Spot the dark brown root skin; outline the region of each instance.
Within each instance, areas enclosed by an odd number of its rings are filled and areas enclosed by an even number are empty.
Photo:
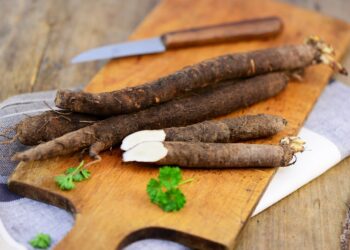
[[[287,121],[281,117],[267,114],[259,114],[257,115],[249,115],[232,118],[217,120],[206,121],[183,127],[176,127],[166,128],[162,130],[144,130],[128,135],[122,142],[121,149],[125,151],[130,149],[140,143],[148,141],[172,141],[222,143],[229,143],[268,137],[272,136],[284,129],[287,124]]]
[[[269,137],[281,131],[287,125],[287,121],[281,117],[267,114],[260,114],[258,115],[251,115],[234,118],[215,121],[206,121],[188,126],[184,127],[180,127],[164,128],[166,135],[165,141],[204,142],[217,142],[226,143]]]
[[[161,165],[177,165],[182,167],[197,168],[233,168],[237,167],[241,168],[252,167],[271,167],[288,166],[296,151],[290,145],[272,145],[256,144],[234,143],[213,143],[191,142],[145,142],[137,145],[123,154],[123,161],[128,162],[143,162]]]
[[[65,109],[75,112],[85,113],[103,116],[108,116],[134,112],[164,102],[174,99],[174,98],[192,90],[208,86],[224,80],[242,78],[278,71],[291,71],[295,69],[303,68],[317,61],[320,55],[319,51],[314,46],[304,45],[287,46],[242,53],[230,54],[210,59],[182,69],[169,75],[143,85],[106,93],[93,94],[82,92],[73,92],[69,90],[59,90],[55,99],[56,106]]]
[[[272,167],[287,166],[292,159],[293,155],[293,151],[289,147],[277,145],[249,144],[237,143],[204,143],[164,142],[164,146],[168,149],[168,153],[166,157],[155,163],[161,165],[178,165],[184,167],[214,168],[217,167],[221,168],[228,167]]]
[[[135,113],[113,117],[97,122],[92,125],[67,134],[54,140],[39,145],[26,151],[18,153],[13,156],[13,160],[20,160],[27,161],[45,159],[56,156],[64,155],[90,147],[90,156],[94,157],[102,151],[120,143],[125,136],[137,131],[147,129],[157,129],[175,126],[183,126],[199,122],[230,113],[237,109],[245,107],[266,99],[275,95],[284,89],[287,84],[287,78],[284,73],[272,73],[244,80],[221,83],[214,87],[202,90],[180,99],[176,99]]]
[[[31,117],[26,118],[16,125],[16,136],[21,143],[25,145],[36,145],[48,141],[52,140],[65,134],[79,129],[90,125],[98,120],[96,116],[80,114],[72,113],[68,114],[58,113],[54,111],[48,111],[39,115]]]

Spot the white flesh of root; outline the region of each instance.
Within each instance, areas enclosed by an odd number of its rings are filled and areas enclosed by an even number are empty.
[[[148,142],[155,141],[153,142],[161,141],[159,142],[165,141],[166,135],[164,131],[165,130],[143,130],[131,134],[124,138],[121,145],[121,149],[125,151],[126,151],[132,148],[138,144],[144,142]]]
[[[166,156],[168,152],[168,149],[164,146],[162,142],[156,142],[152,141],[154,142],[143,142],[133,147],[129,150],[123,153],[123,161],[126,162],[156,162],[160,160]]]

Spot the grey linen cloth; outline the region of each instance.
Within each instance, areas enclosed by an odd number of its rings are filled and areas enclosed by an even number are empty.
[[[7,179],[14,169],[18,162],[14,162],[10,160],[11,156],[15,152],[24,150],[28,148],[17,141],[10,144],[6,144],[0,145],[0,218],[8,232],[15,240],[24,245],[29,249],[33,248],[27,243],[31,239],[38,233],[43,232],[50,234],[53,240],[53,245],[59,241],[70,229],[74,222],[73,216],[65,211],[59,208],[16,195],[8,191],[7,186]],[[53,99],[54,101],[55,91],[49,91],[30,94],[25,94],[12,97],[0,104],[0,133],[4,133],[8,137],[0,136],[0,141],[5,141],[14,136],[15,132],[12,128],[21,120],[29,116],[35,115],[50,109],[48,106],[54,107]]]
[[[15,152],[24,150],[27,147],[17,142],[14,142],[6,145],[0,145],[0,218],[10,235],[18,242],[30,249],[32,249],[28,242],[37,233],[42,232],[50,234],[53,240],[51,248],[56,244],[67,234],[74,223],[74,219],[71,214],[61,209],[39,202],[18,196],[9,192],[6,184],[7,178],[18,163],[10,161],[11,155]],[[350,132],[350,87],[338,82],[333,82],[328,85],[316,105],[306,122],[304,127],[317,133],[325,137],[337,146],[342,160],[350,154],[350,142],[347,137]],[[9,137],[14,136],[14,131],[6,131],[28,115],[33,116],[49,109],[48,105],[53,107],[54,90],[52,91],[14,96],[0,104],[0,133],[6,132]],[[127,250],[150,249],[184,250],[188,248],[174,242],[152,239],[136,242],[126,247]],[[4,137],[0,137],[0,141],[8,139]]]
[[[70,213],[62,209],[43,203],[19,196],[10,192],[7,187],[7,179],[18,163],[10,160],[11,156],[16,152],[25,150],[27,147],[16,141],[12,143],[0,145],[0,219],[7,231],[12,237],[16,241],[22,244],[28,249],[34,249],[27,242],[37,234],[42,232],[49,234],[52,238],[52,242],[51,249],[67,234],[74,224],[74,218]],[[36,115],[49,110],[54,106],[54,98],[57,91],[47,91],[14,96],[0,103],[0,134],[5,134],[6,137],[0,135],[0,142],[8,140],[8,137],[12,138],[15,134],[14,128],[16,124],[26,117]],[[174,242],[158,240],[145,240],[132,244],[125,248],[126,250],[147,249],[153,249],[182,250],[189,249]],[[0,244],[0,250],[2,249]]]

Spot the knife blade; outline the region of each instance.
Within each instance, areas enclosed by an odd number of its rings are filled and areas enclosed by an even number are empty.
[[[158,37],[126,42],[92,49],[78,55],[72,59],[72,63],[78,63],[99,60],[132,56],[139,55],[159,53],[165,52],[168,49],[184,48],[185,47],[206,45],[215,43],[234,42],[245,40],[260,39],[264,39],[276,36],[283,30],[283,21],[278,17],[271,16],[262,18],[245,20],[237,22],[233,22],[176,31],[165,33]]]

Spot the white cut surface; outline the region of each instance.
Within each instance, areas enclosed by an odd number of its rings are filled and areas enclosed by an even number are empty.
[[[124,138],[121,145],[121,149],[125,151],[126,151],[130,149],[138,144],[143,142],[160,141],[164,141],[166,136],[164,130],[143,130],[131,134]]]
[[[139,144],[138,144],[127,151],[123,153],[123,161],[126,162],[133,162],[131,161],[140,162],[156,162],[163,158],[167,155],[168,151],[166,147],[164,146],[162,142],[143,142]]]

